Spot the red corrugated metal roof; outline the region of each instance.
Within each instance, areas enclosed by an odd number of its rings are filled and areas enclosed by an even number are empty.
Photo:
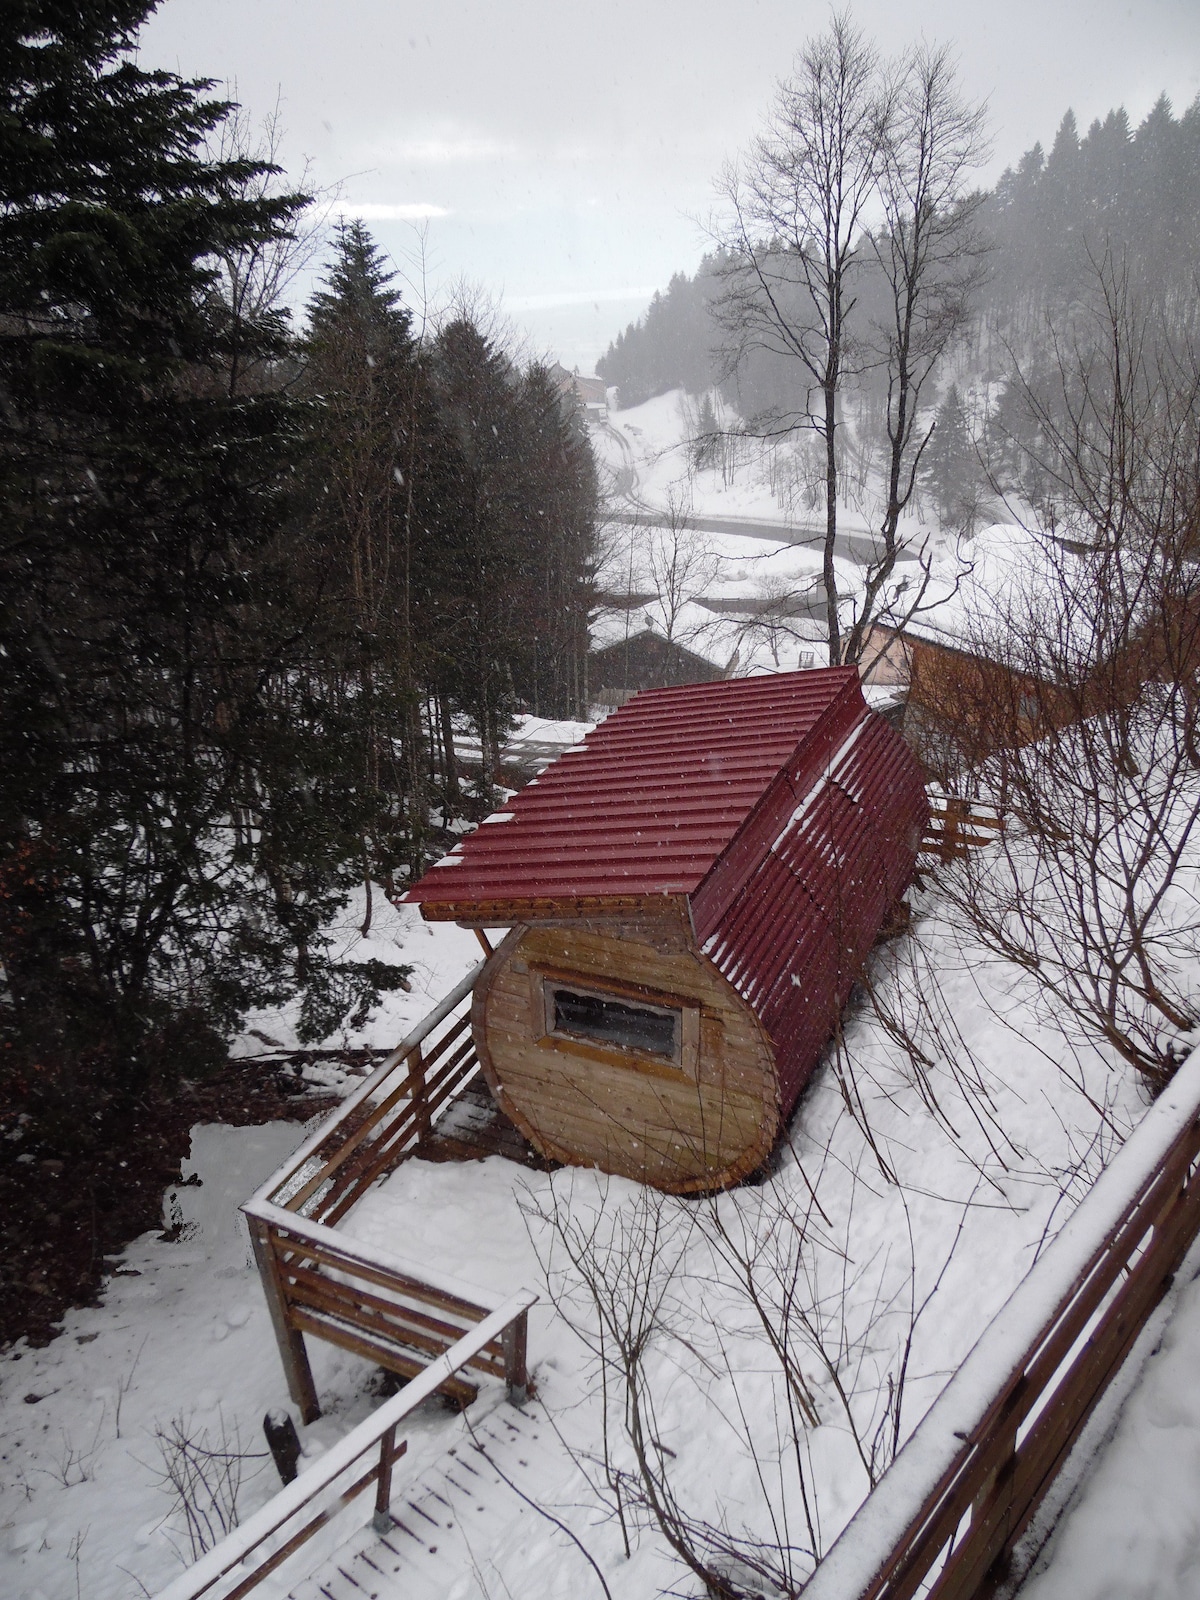
[[[761,835],[772,834],[734,894],[720,892],[719,868],[691,901],[696,936],[705,952],[754,1010],[775,1047],[782,1113],[788,1116],[821,1054],[888,911],[908,885],[929,811],[920,769],[906,743],[880,718],[867,712],[843,736],[794,806],[760,810]]]
[[[488,821],[410,889],[406,899],[434,904],[695,892],[713,872],[709,895],[727,900],[758,864],[765,842],[756,836],[782,806],[789,813],[837,742],[868,714],[854,667],[844,667],[646,691],[601,723],[577,749],[566,753],[506,807],[507,821]]]

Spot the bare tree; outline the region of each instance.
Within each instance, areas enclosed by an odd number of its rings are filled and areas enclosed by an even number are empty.
[[[660,526],[648,530],[644,554],[644,577],[654,592],[667,641],[684,645],[701,641],[706,630],[703,625],[687,624],[686,609],[705,595],[720,575],[722,564],[721,557],[707,538],[696,529],[681,496],[671,488]]]
[[[985,155],[983,108],[962,99],[949,51],[921,46],[895,68],[881,124],[878,189],[884,220],[869,236],[872,252],[886,288],[887,319],[877,327],[877,361],[886,383],[884,484],[874,557],[867,565],[855,618],[843,645],[842,660],[860,661],[871,623],[877,618],[899,628],[923,607],[931,568],[924,542],[919,553],[920,579],[900,588],[893,579],[902,547],[900,521],[916,490],[922,455],[935,427],[921,416],[921,400],[942,356],[967,323],[974,294],[984,276],[985,247],[975,222],[984,195],[968,192],[968,179]]]
[[[877,622],[896,631],[925,606],[931,563],[923,541],[915,573],[895,573],[905,546],[900,524],[914,492],[922,452],[932,429],[921,422],[920,398],[941,356],[962,326],[980,274],[982,247],[973,223],[979,200],[967,193],[967,178],[983,154],[983,111],[962,99],[949,53],[921,48],[885,66],[844,14],[838,14],[827,32],[803,48],[792,77],[780,85],[763,133],[740,163],[727,168],[720,186],[732,219],[722,232],[724,291],[716,311],[729,340],[728,358],[734,367],[751,350],[767,351],[794,364],[800,390],[795,407],[762,423],[769,436],[809,429],[821,440],[824,456],[824,571],[826,622],[831,662],[859,662]],[[838,500],[846,467],[843,410],[846,390],[872,376],[886,385],[884,478],[873,547],[847,629],[842,611],[849,596],[837,570]],[[858,300],[865,292],[887,309],[873,328]]]
[[[577,1461],[624,1532],[627,1550],[636,1530],[653,1527],[714,1600],[745,1600],[752,1594],[798,1595],[824,1549],[820,1479],[811,1457],[810,1432],[833,1419],[849,1434],[867,1489],[877,1481],[900,1445],[914,1339],[922,1316],[940,1285],[960,1235],[922,1292],[904,1191],[896,1190],[906,1221],[906,1261],[899,1267],[887,1248],[852,1249],[859,1174],[842,1172],[845,1213],[835,1225],[820,1208],[820,1175],[799,1195],[776,1182],[696,1203],[644,1189],[605,1197],[599,1208],[580,1203],[566,1175],[529,1211],[554,1305],[593,1356],[604,1420],[601,1457]],[[685,1491],[672,1429],[683,1412],[693,1419],[699,1406],[707,1421],[701,1433],[739,1476],[740,1522],[728,1514],[720,1481],[704,1501]],[[773,1426],[751,1394],[771,1385]],[[748,1366],[730,1351],[753,1350]],[[681,1413],[680,1386],[690,1391]]]
[[[1200,998],[1190,974],[1200,950],[1200,896],[1194,870],[1200,825],[1200,358],[1173,343],[1156,319],[1136,310],[1120,274],[1101,262],[1093,305],[1056,347],[1054,383],[1047,389],[1023,382],[1027,441],[1059,510],[1054,534],[1031,528],[1024,575],[1015,561],[1006,598],[982,597],[973,612],[965,651],[914,685],[914,703],[928,759],[948,783],[970,784],[999,807],[1009,823],[998,844],[941,870],[944,888],[985,944],[1035,977],[1061,1026],[1105,1047],[1138,1070],[1152,1091],[1166,1083],[1200,1023]]]
[[[764,130],[741,161],[728,166],[719,185],[733,218],[720,239],[725,249],[725,286],[716,312],[731,341],[733,362],[752,349],[766,350],[796,362],[803,390],[794,411],[773,421],[772,432],[813,429],[823,442],[825,470],[824,574],[831,662],[842,660],[835,554],[838,518],[840,398],[846,380],[861,373],[868,354],[852,341],[850,316],[855,302],[855,283],[866,262],[861,239],[880,174],[881,128],[887,121],[876,54],[844,13],[835,16],[827,33],[810,41],[799,54],[793,76],[780,84]]]
[[[285,133],[278,104],[257,128],[244,108],[239,104],[212,134],[212,157],[224,163],[241,164],[246,172],[238,196],[243,200],[275,205],[285,217],[299,195],[308,203],[286,234],[277,233],[221,250],[212,263],[216,271],[216,290],[230,313],[231,344],[227,377],[231,394],[261,385],[278,386],[280,374],[264,371],[262,362],[248,360],[237,339],[238,331],[269,315],[285,320],[298,286],[324,249],[330,215],[336,200],[336,189],[313,190],[306,164],[293,191],[279,162]]]

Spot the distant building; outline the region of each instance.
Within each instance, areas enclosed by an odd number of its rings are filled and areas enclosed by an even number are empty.
[[[907,689],[911,676],[912,650],[905,633],[894,628],[872,623],[867,627],[862,656],[859,665],[860,677],[865,684],[898,689]]]
[[[592,376],[581,376],[577,370],[572,373],[557,362],[550,367],[550,373],[562,393],[572,399],[588,418],[602,421],[607,419],[608,411],[607,389],[602,379]]]
[[[641,690],[718,681],[726,677],[726,670],[715,662],[646,626],[627,638],[591,652],[587,658],[589,702],[594,706],[619,707]]]

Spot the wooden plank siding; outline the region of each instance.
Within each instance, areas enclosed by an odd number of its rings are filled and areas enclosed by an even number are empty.
[[[694,945],[682,916],[659,915],[640,925],[593,920],[566,928],[542,925],[515,929],[496,952],[476,987],[472,1026],[484,1075],[504,1113],[546,1159],[593,1166],[676,1192],[706,1191],[738,1181],[766,1160],[778,1131],[780,1111],[773,1052],[753,1012]],[[633,1051],[546,1036],[537,989],[546,971],[581,985],[694,1010],[700,1021],[691,1069]]]

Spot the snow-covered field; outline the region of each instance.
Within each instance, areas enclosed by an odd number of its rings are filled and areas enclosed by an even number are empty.
[[[640,596],[641,605],[603,607],[592,622],[592,647],[601,649],[652,629],[736,676],[827,664],[827,624],[822,576],[823,499],[813,491],[812,435],[773,442],[734,437],[741,423],[727,412],[719,424],[728,431],[723,465],[696,465],[694,441],[700,425],[696,401],[678,389],[591,425],[591,440],[606,477],[610,505],[597,574],[598,588],[611,596]],[[941,529],[916,499],[900,525],[900,545],[907,553],[882,600],[906,613],[923,578],[911,557],[923,549],[934,565],[929,601],[953,601],[958,582],[969,569],[954,532]],[[869,475],[855,488],[846,474],[847,490],[838,507],[839,539],[833,559],[843,620],[848,623],[860,605],[870,536],[879,524],[878,483]]]
[[[476,1165],[405,1164],[350,1216],[348,1230],[498,1293],[526,1284],[542,1292],[529,1339],[539,1398],[526,1425],[541,1430],[536,1452],[517,1445],[506,1475],[565,1524],[599,1564],[614,1595],[647,1600],[682,1577],[658,1534],[635,1531],[628,1560],[618,1528],[591,1487],[605,1425],[597,1369],[585,1343],[595,1332],[595,1309],[564,1262],[563,1248],[582,1227],[598,1246],[658,1229],[660,1249],[642,1265],[663,1291],[646,1371],[671,1488],[690,1513],[752,1536],[794,1543],[798,1570],[830,1542],[868,1487],[863,1458],[887,1417],[889,1384],[910,1341],[899,1431],[907,1433],[1094,1175],[1104,1151],[1142,1112],[1137,1086],[1090,1050],[1069,1051],[1021,977],[974,952],[929,895],[917,898],[917,937],[880,958],[880,994],[917,993],[926,961],[942,974],[937,1013],[918,1022],[935,1063],[923,1080],[862,1004],[847,1031],[847,1054],[823,1066],[793,1125],[792,1141],[771,1181],[705,1202],[670,1201],[593,1172],[532,1173],[495,1158]],[[45,1350],[15,1349],[0,1360],[0,1593],[22,1600],[109,1600],[158,1590],[191,1554],[185,1527],[164,1486],[163,1433],[254,1453],[238,1504],[243,1517],[274,1490],[274,1468],[262,1458],[262,1413],[287,1404],[281,1371],[236,1206],[304,1135],[297,1125],[195,1130],[192,1164],[202,1183],[176,1191],[186,1226],[173,1243],[147,1234],[116,1263],[101,1306],[71,1312],[61,1335]],[[443,1594],[551,1596],[597,1582],[575,1544],[501,1482],[493,1483],[474,1538],[446,1539],[434,1568]],[[355,1043],[392,1043],[478,959],[473,935],[393,908],[376,894],[371,941],[353,953],[414,963],[414,993],[394,995]],[[793,1458],[779,1373],[738,1275],[739,1249],[768,1286],[792,1271],[812,1332],[797,1354],[815,1413]],[[318,1344],[314,1368],[328,1414],[303,1434],[311,1454],[362,1419],[376,1402],[367,1365]],[[415,1419],[399,1489],[416,1499],[450,1448],[464,1449],[464,1423],[433,1407]],[[349,951],[363,910],[361,898],[348,908],[342,933]],[[286,1038],[288,1018],[274,1015],[254,1025]],[[616,1430],[612,1464],[629,1465]],[[799,1513],[801,1474],[813,1521]]]
[[[801,481],[813,475],[800,465],[806,438],[811,449],[812,435],[774,445],[743,437],[730,443],[724,465],[695,466],[690,447],[700,427],[697,400],[676,389],[635,407],[609,413],[607,425],[592,428],[593,444],[618,496],[658,510],[673,500],[697,516],[734,518],[778,524],[806,524],[823,519],[823,501]],[[867,498],[855,495],[851,486],[839,508],[839,525],[850,533],[870,532],[872,521]],[[717,421],[732,435],[739,426],[738,419],[726,412]],[[924,530],[918,512],[914,515],[911,531],[919,536]]]

